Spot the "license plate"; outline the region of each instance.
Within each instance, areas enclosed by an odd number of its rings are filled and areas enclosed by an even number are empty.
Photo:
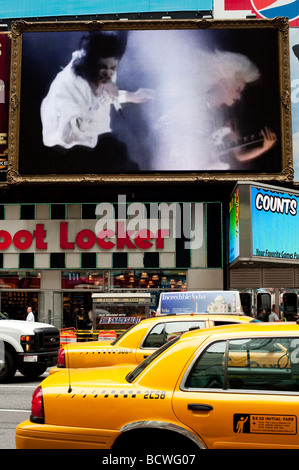
[[[34,356],[26,356],[25,354],[24,358],[24,362],[36,362],[38,361],[38,357],[36,355]]]

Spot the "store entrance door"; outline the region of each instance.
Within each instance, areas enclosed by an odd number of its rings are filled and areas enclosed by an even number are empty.
[[[71,327],[80,329],[84,330],[89,328],[90,321],[88,315],[92,308],[92,293],[84,291],[63,291],[63,327],[67,328]],[[82,324],[76,323],[74,312],[76,308],[77,309],[82,310],[83,318]]]

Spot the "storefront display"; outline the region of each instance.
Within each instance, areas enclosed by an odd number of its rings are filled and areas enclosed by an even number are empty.
[[[223,289],[222,285],[215,285],[215,267],[222,273],[222,233],[214,229],[222,224],[222,214],[221,203],[131,203],[126,203],[123,217],[121,205],[124,199],[119,196],[119,204],[0,204],[0,287],[1,309],[8,312],[11,318],[21,318],[27,304],[32,304],[39,320],[52,323],[59,327],[70,327],[91,328],[89,315],[92,308],[92,293],[150,293],[149,312],[154,312],[157,308],[160,293],[164,291],[185,291],[189,285],[201,283],[206,288]],[[80,308],[80,326],[75,322],[73,313],[76,308]],[[101,213],[110,208],[108,219]],[[135,209],[143,213],[141,219],[136,216]],[[116,227],[116,232],[107,228]]]

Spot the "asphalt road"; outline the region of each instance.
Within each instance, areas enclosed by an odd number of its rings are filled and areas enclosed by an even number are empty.
[[[15,442],[15,430],[17,425],[28,418],[30,416],[31,402],[32,395],[35,389],[44,378],[48,376],[48,370],[43,375],[36,380],[27,380],[24,376],[17,372],[14,378],[10,383],[0,384],[0,449],[16,449]]]

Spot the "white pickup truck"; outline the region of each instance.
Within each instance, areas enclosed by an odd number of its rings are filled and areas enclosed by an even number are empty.
[[[15,374],[17,369],[25,376],[29,378],[36,378],[45,372],[47,368],[56,365],[60,346],[60,337],[59,330],[53,326],[45,323],[6,319],[5,315],[0,313],[0,383],[9,381]]]

